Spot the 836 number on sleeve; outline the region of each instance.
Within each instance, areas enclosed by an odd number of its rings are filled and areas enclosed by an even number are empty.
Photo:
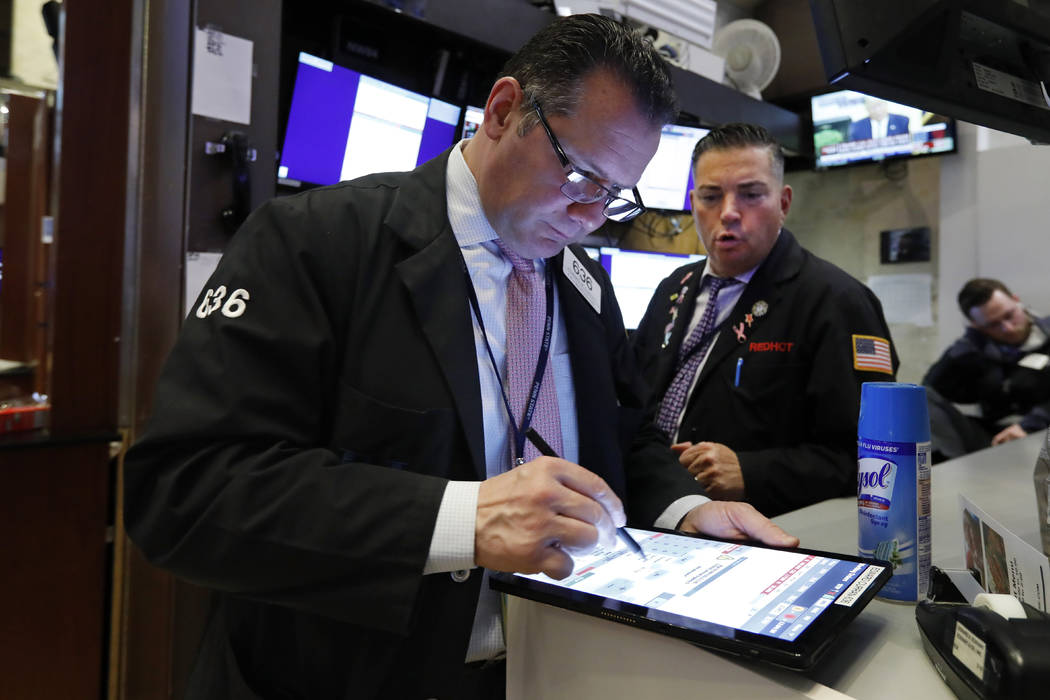
[[[236,290],[227,298],[227,288],[223,284],[216,288],[207,290],[195,313],[198,318],[206,318],[216,311],[220,311],[225,316],[229,318],[238,318],[245,312],[250,295],[246,289],[240,288]]]

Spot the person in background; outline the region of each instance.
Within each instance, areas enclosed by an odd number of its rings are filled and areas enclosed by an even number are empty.
[[[379,174],[269,202],[251,216],[234,238],[181,332],[160,380],[150,427],[126,457],[126,523],[132,538],[153,562],[219,593],[189,684],[189,698],[490,698],[504,695],[505,662],[499,599],[486,583],[487,571],[542,572],[559,579],[573,571],[572,555],[615,542],[616,527],[625,524],[659,525],[790,546],[798,542],[746,504],[709,501],[642,417],[641,391],[609,279],[576,243],[606,219],[627,220],[644,210],[634,187],[657,148],[661,128],[676,112],[669,70],[649,43],[616,22],[593,14],[555,19],[511,58],[490,92],[477,135],[409,173]],[[524,435],[531,426],[562,458],[540,455]]]
[[[660,284],[632,341],[642,372],[651,390],[656,423],[684,466],[713,498],[747,501],[770,516],[856,491],[857,422],[861,384],[866,381],[892,381],[899,364],[880,305],[871,291],[840,269],[806,251],[783,225],[792,201],[792,189],[783,181],[784,159],[778,143],[764,128],[746,124],[730,124],[715,129],[697,143],[693,156],[695,190],[690,194],[693,216],[709,258],[680,268]]]
[[[964,335],[953,343],[929,369],[924,378],[930,400],[933,449],[948,458],[1023,437],[1029,433],[1045,430],[1050,424],[1050,317],[1036,317],[999,279],[975,278],[965,283],[958,295],[958,305],[968,323]],[[954,404],[977,404],[980,416],[965,416]]]
[[[852,122],[849,129],[849,141],[883,138],[899,134],[909,134],[909,118],[905,115],[889,113],[889,102],[876,98],[867,96],[863,99],[869,116]]]

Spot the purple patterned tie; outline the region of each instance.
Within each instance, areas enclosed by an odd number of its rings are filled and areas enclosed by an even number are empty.
[[[708,276],[702,281],[709,286],[709,297],[700,321],[679,349],[676,373],[665,394],[660,406],[656,420],[656,426],[673,439],[679,418],[686,402],[693,379],[706,354],[711,342],[717,316],[717,299],[719,291],[726,286],[737,283],[737,279]]]
[[[506,371],[509,399],[515,422],[520,429],[528,397],[531,390],[542,343],[546,314],[546,296],[543,276],[536,271],[532,260],[526,259],[505,247],[499,238],[496,243],[503,255],[514,267],[507,284],[506,323]],[[552,357],[548,357],[539,394],[530,424],[558,455],[563,455],[560,416],[552,369]],[[540,454],[530,442],[526,441],[523,457],[528,461]],[[514,451],[512,432],[512,452]]]

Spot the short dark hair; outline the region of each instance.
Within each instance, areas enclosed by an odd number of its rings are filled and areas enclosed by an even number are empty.
[[[959,307],[964,316],[968,318],[971,309],[981,306],[989,301],[995,291],[1001,291],[1007,295],[1012,296],[1011,291],[999,280],[988,278],[975,278],[966,282],[958,294],[957,299]]]
[[[779,143],[768,130],[758,125],[743,123],[730,123],[715,128],[697,142],[693,150],[691,167],[695,170],[698,161],[702,154],[708,151],[752,147],[760,147],[768,149],[772,162],[774,173],[779,180],[783,180],[784,168],[784,155]]]
[[[661,126],[675,119],[678,109],[668,65],[649,40],[610,18],[594,14],[579,14],[555,19],[535,35],[504,65],[500,77],[513,76],[524,90],[525,96],[521,109],[523,117],[518,132],[523,135],[539,122],[531,105],[535,98],[547,114],[571,115],[575,113],[580,97],[583,79],[595,69],[609,70],[626,83],[634,96],[640,113],[652,123]]]

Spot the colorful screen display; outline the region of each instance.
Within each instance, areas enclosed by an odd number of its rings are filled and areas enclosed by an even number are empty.
[[[814,147],[817,168],[825,168],[894,158],[922,156],[956,151],[955,121],[951,118],[851,91],[840,91],[811,97]]]
[[[618,539],[612,548],[599,546],[588,555],[575,557],[573,574],[558,582],[542,574],[517,576],[642,607],[648,617],[679,625],[704,629],[704,622],[788,641],[795,640],[831,606],[852,606],[881,572],[884,567],[812,553],[771,549],[664,533],[627,528],[646,554],[643,560]]]

